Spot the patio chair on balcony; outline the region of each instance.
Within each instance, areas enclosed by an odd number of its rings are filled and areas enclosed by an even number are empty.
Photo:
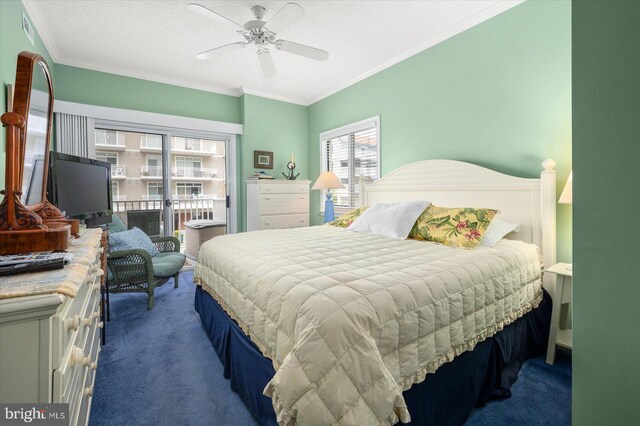
[[[109,252],[107,260],[108,272],[106,290],[107,312],[107,321],[110,321],[109,293],[144,292],[148,294],[148,309],[152,309],[154,304],[154,292],[155,288],[174,278],[174,288],[178,287],[180,271],[184,265],[186,258],[180,251],[180,241],[174,237],[153,236],[149,238],[160,253],[153,256],[145,249],[140,248]],[[118,215],[113,215],[112,222],[108,224],[109,232],[116,233],[128,230]]]

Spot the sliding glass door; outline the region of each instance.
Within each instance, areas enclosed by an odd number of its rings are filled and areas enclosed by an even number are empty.
[[[228,162],[227,154],[230,136],[192,133],[182,131],[174,133],[165,129],[142,128],[135,125],[97,122],[95,130],[95,158],[111,164],[113,210],[130,228],[136,226],[150,235],[173,235],[180,239],[182,248],[187,247],[189,235],[200,236],[186,230],[189,226],[194,230],[216,227],[218,233],[229,233],[228,224],[229,191],[227,178]]]
[[[218,233],[227,233],[227,196],[228,188],[226,176],[227,163],[227,142],[224,138],[204,137],[200,135],[177,134],[170,136],[170,147],[168,159],[170,172],[168,177],[171,190],[171,202],[167,209],[166,214],[171,216],[173,224],[174,235],[186,244],[191,244],[187,240],[190,235],[195,235],[199,232],[208,233],[204,229],[217,228]]]

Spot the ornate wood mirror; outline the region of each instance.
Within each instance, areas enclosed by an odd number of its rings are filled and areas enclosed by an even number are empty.
[[[41,56],[30,52],[22,52],[18,55],[13,110],[2,115],[1,120],[6,129],[6,170],[4,198],[0,206],[0,254],[9,254],[50,250],[62,250],[67,248],[70,233],[78,233],[78,222],[65,219],[57,208],[50,204],[46,198],[49,153],[52,127],[53,109],[53,86],[48,66]]]

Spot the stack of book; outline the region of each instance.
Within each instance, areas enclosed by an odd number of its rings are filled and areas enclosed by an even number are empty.
[[[246,179],[251,180],[264,180],[275,179],[273,176],[266,172],[262,171],[257,171],[253,174],[251,175]]]

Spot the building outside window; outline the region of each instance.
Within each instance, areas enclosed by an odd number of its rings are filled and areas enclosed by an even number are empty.
[[[199,182],[176,182],[177,198],[195,198],[203,194],[203,184]]]
[[[113,166],[118,165],[118,153],[114,152],[102,151],[96,151],[96,160],[107,162]]]
[[[322,171],[333,171],[342,182],[346,188],[336,190],[332,190],[334,203],[338,210],[346,210],[360,206],[359,192],[360,186],[360,181],[371,182],[378,179],[380,167],[379,160],[379,116],[321,134],[320,138],[322,151],[321,166]]]
[[[150,182],[148,183],[147,184],[147,199],[152,200],[161,200],[163,197],[163,187],[162,183],[156,182]]]
[[[122,195],[121,197],[120,192],[120,186],[118,181],[112,181],[111,185],[112,195],[112,200],[115,201],[124,201],[126,200],[126,196]]]
[[[162,177],[162,156],[159,154],[146,154],[146,167],[143,168],[143,176]]]

